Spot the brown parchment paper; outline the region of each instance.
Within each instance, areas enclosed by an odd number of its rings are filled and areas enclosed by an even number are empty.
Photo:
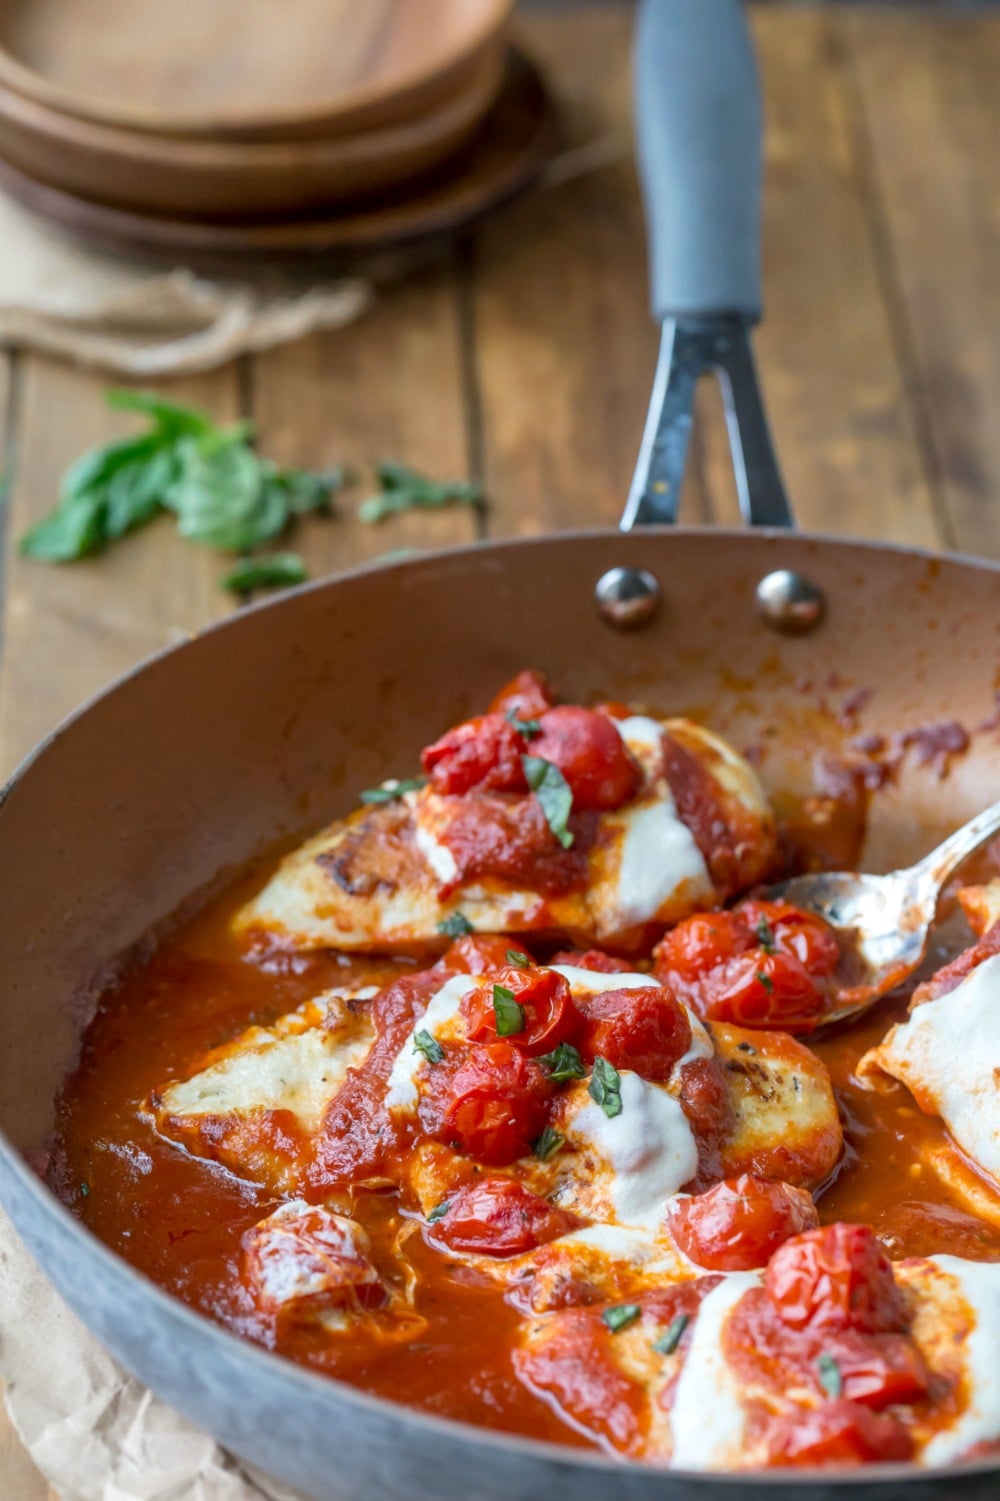
[[[124,1372],[56,1294],[21,1243],[6,1216],[0,1210],[0,1374],[8,1412],[33,1461],[64,1501],[305,1501],[241,1463]]]

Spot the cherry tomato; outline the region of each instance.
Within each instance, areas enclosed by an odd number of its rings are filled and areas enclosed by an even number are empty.
[[[654,985],[646,987],[604,991],[588,997],[582,1006],[586,1020],[583,1052],[588,1061],[599,1055],[619,1069],[629,1069],[651,1081],[665,1081],[691,1044],[692,1032],[687,1015],[670,990]]]
[[[489,714],[463,722],[421,753],[422,764],[434,791],[446,795],[462,795],[472,791],[527,792],[527,786],[520,758],[527,749],[527,743],[502,714]]]
[[[861,1404],[838,1398],[813,1409],[805,1409],[785,1415],[773,1426],[769,1439],[769,1460],[774,1465],[845,1465],[868,1462],[902,1462],[911,1458],[913,1450],[912,1436],[902,1422],[888,1414],[876,1414]]]
[[[733,912],[714,912],[692,916],[667,933],[654,952],[655,974],[666,982],[693,983],[750,949],[752,941],[744,923]]]
[[[554,701],[543,674],[532,668],[519,673],[502,688],[490,705],[490,713],[511,714],[523,721],[535,719],[554,706]]]
[[[803,1233],[785,1242],[772,1256],[765,1275],[765,1289],[783,1321],[793,1328],[852,1330],[863,1333],[905,1331],[907,1320],[905,1306],[889,1260],[880,1241],[867,1226],[837,1222]]]
[[[564,706],[547,711],[540,719],[541,732],[530,740],[530,754],[551,762],[562,772],[572,792],[575,806],[582,809],[606,810],[619,807],[633,796],[641,782],[642,774],[613,723],[607,716],[580,707]]]
[[[451,1197],[446,1213],[433,1230],[434,1237],[453,1250],[506,1258],[526,1253],[569,1232],[578,1222],[570,1215],[557,1209],[513,1179],[497,1175],[486,1175],[466,1185]]]
[[[910,1337],[899,1334],[858,1334],[851,1331],[841,1331],[833,1334],[817,1331],[816,1335],[823,1353],[835,1361],[843,1386],[843,1396],[877,1410],[892,1405],[919,1401],[928,1394],[929,1374],[920,1349]],[[814,1376],[817,1368],[815,1359],[812,1367]]]
[[[794,956],[813,977],[825,977],[834,973],[840,958],[840,947],[835,933],[823,919],[783,901],[747,900],[734,909],[756,936],[770,927],[777,950]]]
[[[453,1146],[488,1166],[505,1166],[527,1154],[545,1126],[553,1086],[541,1066],[505,1041],[470,1048],[452,1069],[440,1064],[428,1070],[427,1088],[420,1105],[421,1120],[428,1135]]]
[[[710,993],[701,995],[697,1010],[704,1019],[727,1022],[746,1027],[774,1027],[802,1030],[810,1029],[826,1009],[826,997],[795,957],[781,952],[767,953],[758,949],[742,956],[715,973]]]
[[[530,1056],[546,1053],[577,1036],[582,1026],[582,1019],[573,1002],[570,986],[564,977],[549,969],[521,968],[509,964],[492,975],[490,983],[476,987],[463,998],[462,1008],[466,1018],[466,1033],[471,1042],[494,1043],[498,1037],[493,985],[498,984],[511,992],[524,1014],[523,1030],[504,1035],[506,1041]]]
[[[634,968],[633,964],[626,960],[597,949],[583,950],[570,949],[560,951],[552,957],[550,964],[579,968],[602,973],[632,973]]]
[[[492,975],[511,966],[507,954],[514,947],[533,963],[532,955],[525,950],[520,940],[515,941],[506,936],[491,934],[473,934],[462,936],[450,945],[444,957],[444,964],[452,971],[477,976]]]
[[[674,1241],[685,1256],[698,1265],[714,1272],[748,1271],[765,1265],[775,1250],[790,1237],[818,1225],[818,1216],[810,1194],[785,1183],[767,1181],[746,1174],[723,1181],[696,1197],[671,1201],[667,1209],[667,1224]]]

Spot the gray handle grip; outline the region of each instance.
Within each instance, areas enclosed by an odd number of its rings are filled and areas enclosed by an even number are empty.
[[[760,94],[752,43],[739,0],[640,0],[635,45],[635,109],[639,162],[648,226],[652,311],[659,322],[668,317],[737,314],[756,322],[761,314],[760,275],[760,205],[762,174],[762,123]]]

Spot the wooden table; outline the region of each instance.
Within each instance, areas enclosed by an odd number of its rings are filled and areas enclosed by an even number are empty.
[[[1000,16],[768,7],[754,14],[768,107],[765,251],[767,316],[757,340],[770,412],[798,520],[807,529],[1000,555]],[[263,452],[289,463],[316,467],[396,455],[440,477],[471,473],[484,479],[491,503],[484,519],[464,510],[406,517],[375,530],[357,523],[347,502],[340,520],[306,522],[296,541],[317,576],[390,550],[618,521],[647,402],[657,337],[647,317],[642,219],[633,168],[622,162],[525,198],[452,253],[381,296],[374,311],[354,326],[162,388],[225,417],[253,417]],[[101,404],[105,380],[35,354],[10,350],[0,358],[0,445],[9,482],[3,574],[0,755],[5,771],[76,704],[143,656],[227,613],[218,557],[179,542],[168,522],[158,523],[99,560],[60,569],[19,560],[15,540],[54,503],[60,473],[82,449],[127,426]],[[577,138],[628,128],[629,14],[615,5],[539,10],[522,24],[525,39],[550,70]],[[683,511],[688,520],[730,522],[738,515],[717,396],[704,389]],[[44,1501],[50,1494],[0,1417],[0,1495],[8,1501]]]

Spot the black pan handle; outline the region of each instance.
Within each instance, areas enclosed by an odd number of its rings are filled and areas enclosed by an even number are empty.
[[[761,316],[760,231],[762,164],[762,113],[759,83],[752,42],[739,0],[640,0],[635,45],[635,108],[640,172],[647,216],[652,310],[658,322],[670,318],[736,315],[753,322]]]

